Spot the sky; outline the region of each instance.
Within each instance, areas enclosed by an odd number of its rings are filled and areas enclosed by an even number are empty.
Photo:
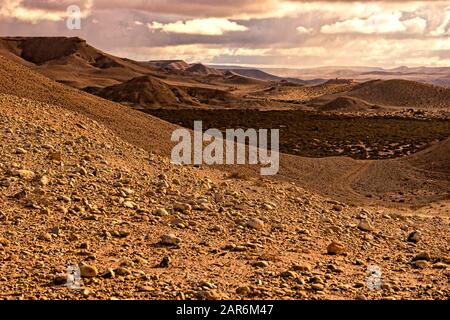
[[[296,68],[322,66],[368,66],[389,68],[400,66],[450,66],[450,1],[323,1],[279,0],[0,0],[0,36],[76,36],[86,39],[91,45],[109,53],[141,61],[165,59],[183,59],[189,62],[216,64],[247,65]],[[79,6],[81,19],[80,29],[68,29],[67,20],[73,18],[74,11],[67,10],[72,5]]]

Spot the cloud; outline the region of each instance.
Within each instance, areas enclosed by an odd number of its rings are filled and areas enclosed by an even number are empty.
[[[147,25],[150,30],[160,30],[164,32],[170,33],[189,34],[204,35],[215,36],[222,35],[227,32],[245,31],[249,29],[248,28],[235,22],[229,21],[228,19],[220,18],[208,18],[204,19],[197,19],[185,21],[178,21],[171,23],[164,24],[157,22],[148,23]]]
[[[296,29],[299,34],[308,34],[312,32],[313,30],[312,28],[308,28],[301,26],[297,27]]]
[[[403,24],[405,28],[404,32],[406,33],[415,34],[423,34],[427,26],[427,21],[424,19],[420,17],[415,17],[415,18],[407,20],[402,21]]]
[[[450,6],[446,8],[443,17],[442,22],[436,29],[431,32],[431,35],[436,36],[441,36],[450,35]]]
[[[60,21],[67,17],[70,13],[67,12],[67,8],[71,5],[77,5],[81,10],[81,17],[85,17],[90,14],[93,0],[63,0],[59,1],[43,0],[2,0],[0,7],[0,17],[4,19],[15,19],[21,21],[29,22],[35,24],[42,21],[51,21],[55,22]]]
[[[439,60],[450,48],[450,9],[448,1],[344,1],[244,0],[66,0],[0,0],[0,28],[2,35],[47,36],[80,36],[101,50],[140,60],[182,58],[192,61],[212,61],[216,63],[226,63],[289,66],[336,65],[370,65],[387,66],[412,64],[421,65],[429,64],[442,65],[446,59]],[[81,30],[68,30],[65,25],[66,9],[69,4],[79,4],[84,17]]]
[[[321,27],[321,32],[328,34],[353,33],[372,34],[406,33],[423,33],[426,27],[426,20],[422,18],[418,17],[406,20],[401,20],[402,16],[402,12],[390,12],[384,13],[375,14],[365,19],[357,18],[341,21],[339,21],[333,24],[325,25]]]
[[[145,1],[141,0],[95,0],[94,8],[99,10],[118,9],[128,9],[137,10],[154,14],[167,14],[201,18],[215,17],[220,18],[229,18],[243,14],[249,15],[249,16],[267,13],[277,9],[285,1],[281,0],[223,0],[219,1],[211,0],[149,0]]]
[[[64,14],[61,12],[50,12],[40,9],[28,9],[22,6],[22,0],[4,0],[0,7],[0,17],[5,18],[11,18],[35,23],[42,20],[57,21],[61,20]]]

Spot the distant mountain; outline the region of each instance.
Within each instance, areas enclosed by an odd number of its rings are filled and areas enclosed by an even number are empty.
[[[277,76],[267,72],[260,69],[243,67],[235,66],[226,66],[217,65],[213,66],[217,69],[230,71],[236,74],[251,78],[267,81],[286,81],[298,84],[319,84],[324,82],[327,80],[321,79],[304,80],[299,78],[293,77],[283,77]]]
[[[184,69],[185,72],[192,73],[198,75],[222,75],[222,73],[220,70],[206,66],[206,65],[199,63],[194,63],[196,64],[192,64],[188,67]]]
[[[386,69],[378,67],[356,67],[346,66],[342,67],[339,66],[335,67],[323,67],[296,69],[284,68],[264,68],[263,71],[282,77],[294,77],[308,80],[320,78],[324,79],[349,78],[359,81],[366,81],[378,79],[386,80],[395,79],[401,79],[426,83],[444,86],[450,86],[450,67],[412,67],[402,66],[390,69]]]
[[[247,76],[228,70],[224,72],[225,80],[223,81],[230,84],[253,85],[266,85],[268,81],[260,79],[256,77]]]
[[[194,63],[190,64],[182,60],[152,60],[146,63],[159,68],[162,68],[174,71],[181,71],[198,75],[206,75],[204,76],[213,75],[222,75],[222,72],[219,70],[201,63]]]
[[[156,66],[161,68],[165,68],[173,70],[184,70],[189,67],[189,64],[183,60],[154,60],[152,61],[148,61],[152,64]]]
[[[265,68],[262,70],[284,77],[297,77],[309,80],[319,78],[325,79],[346,78],[354,78],[363,72],[383,71],[383,68],[371,67],[360,67],[338,66],[334,67],[322,66],[324,67],[304,68],[297,69],[291,68]]]

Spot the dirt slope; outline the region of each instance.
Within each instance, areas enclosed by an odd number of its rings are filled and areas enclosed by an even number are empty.
[[[409,162],[421,169],[426,170],[430,170],[440,172],[447,176],[450,180],[450,139],[437,144],[419,153],[411,155],[408,159]]]
[[[352,112],[365,111],[375,109],[373,106],[364,101],[360,99],[345,96],[341,96],[317,108],[320,111],[329,111]]]
[[[450,88],[441,87],[404,80],[376,80],[364,83],[354,88],[346,94],[350,96],[362,99],[370,103],[388,106],[397,106],[411,108],[450,108]]]
[[[169,154],[171,149],[170,136],[174,126],[168,123],[135,110],[57,83],[42,75],[0,56],[0,93],[4,93],[13,94],[21,97],[33,99],[37,101],[54,104],[87,116],[110,127],[114,131],[123,139],[136,145],[145,146],[154,151]]]
[[[341,299],[448,299],[450,292],[448,284],[449,244],[448,216],[434,217],[377,208],[361,208],[326,200],[290,183],[255,180],[229,179],[220,172],[172,165],[167,158],[153,155],[118,138],[109,128],[82,115],[60,107],[0,94],[0,157],[0,269],[1,275],[0,298],[5,299]],[[382,272],[382,286],[374,291],[367,287],[367,268],[377,266]],[[66,288],[68,267],[80,267],[82,278],[80,290]],[[415,229],[421,233],[412,242],[407,240]]]

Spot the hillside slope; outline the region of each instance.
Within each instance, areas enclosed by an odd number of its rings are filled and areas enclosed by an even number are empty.
[[[77,88],[82,88],[90,86],[104,86],[116,84],[138,76],[152,73],[158,68],[151,66],[142,64],[110,55],[89,45],[85,40],[75,37],[68,38],[64,37],[6,37],[0,39],[0,54],[26,66],[31,67],[37,71],[55,80]]]
[[[419,216],[413,213],[408,218],[390,210],[354,207],[323,199],[289,183],[249,179],[230,179],[217,171],[172,165],[167,158],[153,155],[120,139],[109,128],[82,115],[60,107],[8,95],[0,94],[0,158],[0,242],[2,282],[0,296],[6,299],[281,299],[392,299],[423,298],[446,299],[450,294],[447,275],[443,271],[450,262],[448,255],[448,216]],[[383,271],[383,289],[372,290],[366,287],[367,265],[378,265]],[[79,267],[82,277],[81,290],[67,289],[67,270]],[[414,245],[407,241],[409,234],[419,228],[422,237]],[[415,262],[413,257],[423,251],[429,252],[428,261]]]
[[[374,80],[359,85],[347,93],[350,96],[359,98],[373,104],[389,106],[397,106],[411,108],[450,108],[450,88],[441,87],[404,80]]]
[[[161,152],[165,154],[170,154],[171,147],[170,138],[172,130],[176,127],[161,120],[132,109],[69,87],[55,82],[40,74],[0,56],[0,93],[13,94],[17,96],[32,99],[41,102],[54,104],[87,116],[109,127],[125,140],[139,146],[145,146],[156,152]]]

